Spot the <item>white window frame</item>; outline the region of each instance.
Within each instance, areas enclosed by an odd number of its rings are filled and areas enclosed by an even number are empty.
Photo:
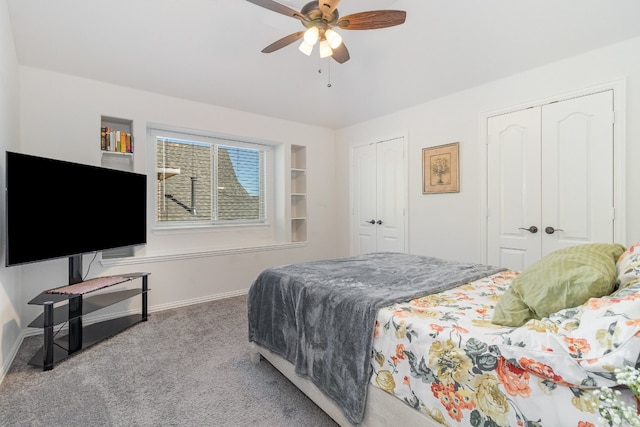
[[[157,208],[158,204],[157,195],[153,196],[153,230],[158,230],[221,229],[232,227],[249,229],[257,227],[264,228],[273,228],[274,221],[276,197],[275,178],[275,153],[277,144],[268,142],[198,130],[186,129],[180,129],[163,125],[149,125],[146,130],[150,148],[151,162],[155,171],[157,163],[156,153],[157,137],[166,137],[166,138],[199,142],[215,145],[223,145],[243,148],[262,149],[265,154],[263,177],[264,189],[264,219],[242,220],[181,221],[170,221],[164,222],[158,220]],[[217,168],[213,169],[212,174],[217,174]]]

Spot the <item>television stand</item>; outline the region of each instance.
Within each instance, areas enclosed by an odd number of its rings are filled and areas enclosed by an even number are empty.
[[[131,273],[120,275],[100,277],[44,291],[27,304],[43,305],[43,313],[31,322],[28,326],[43,329],[44,343],[28,363],[31,365],[41,367],[45,370],[52,370],[54,365],[70,356],[118,333],[140,322],[148,319],[148,273]],[[82,322],[83,316],[136,296],[142,295],[142,302],[141,313],[124,316],[96,323],[83,327]],[[99,290],[136,279],[142,279],[142,287],[101,293],[89,296],[87,295]],[[54,332],[54,326],[65,323],[69,323],[68,334],[58,338]]]

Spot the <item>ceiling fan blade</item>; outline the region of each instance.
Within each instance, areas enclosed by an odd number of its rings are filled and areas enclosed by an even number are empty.
[[[378,10],[376,11],[369,11],[357,13],[345,16],[339,19],[336,25],[342,29],[351,30],[360,30],[377,29],[395,26],[404,23],[406,18],[406,12],[398,10]]]
[[[279,3],[272,0],[246,0],[252,3],[275,12],[288,16],[299,19],[304,20],[304,17],[297,11],[289,7]]]
[[[344,43],[341,43],[337,48],[333,49],[332,58],[337,61],[337,62],[342,64],[350,59],[350,56],[348,51]]]
[[[282,48],[298,40],[303,37],[305,31],[300,31],[295,33],[291,34],[280,39],[266,47],[261,51],[264,53],[270,53]]]
[[[318,6],[319,10],[323,12],[323,14],[331,14],[338,6],[340,2],[340,0],[318,0]]]

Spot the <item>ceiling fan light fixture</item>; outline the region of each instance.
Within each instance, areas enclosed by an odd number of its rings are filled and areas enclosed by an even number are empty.
[[[318,40],[319,36],[319,28],[314,26],[307,29],[304,34],[304,41],[310,45],[312,46],[316,44]]]
[[[284,4],[293,0],[247,0],[256,5],[297,20],[306,28],[281,38],[262,49],[262,53],[270,53],[289,45],[303,38],[304,42],[298,49],[307,55],[310,55],[316,43],[321,42],[320,57],[325,58],[330,56],[337,62],[342,64],[350,59],[350,55],[341,36],[331,29],[335,28],[341,30],[371,30],[392,27],[403,24],[406,18],[406,12],[401,10],[372,10],[354,13],[341,17],[337,8],[341,0],[310,0],[298,11]]]
[[[325,39],[320,42],[319,47],[320,56],[321,58],[325,58],[331,56],[333,53],[332,49],[328,41]]]
[[[299,49],[301,52],[308,56],[310,56],[311,53],[313,49],[313,44],[309,44],[306,40],[302,40],[304,41],[300,44]]]
[[[342,37],[336,32],[328,28],[325,32],[325,37],[331,48],[334,49],[338,47],[342,42]]]

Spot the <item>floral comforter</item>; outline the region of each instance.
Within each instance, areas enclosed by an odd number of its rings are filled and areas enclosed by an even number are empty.
[[[588,427],[601,425],[591,390],[600,384],[585,382],[579,385],[565,382],[543,358],[533,359],[502,355],[503,344],[510,345],[512,328],[491,324],[491,317],[495,305],[517,273],[510,271],[504,271],[444,292],[397,304],[380,310],[376,322],[371,363],[373,368],[372,384],[396,396],[412,407],[425,413],[445,426],[563,426]],[[569,342],[569,349],[576,349],[578,344]],[[527,362],[527,369],[522,369],[518,363]]]

